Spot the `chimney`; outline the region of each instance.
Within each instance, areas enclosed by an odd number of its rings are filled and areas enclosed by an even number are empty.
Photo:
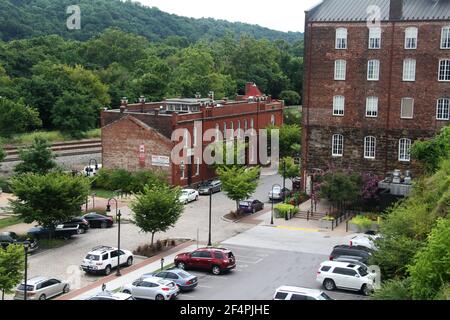
[[[141,113],[144,113],[145,112],[145,108],[146,98],[144,96],[140,96],[139,99],[140,104],[141,102]]]
[[[121,99],[120,113],[124,113],[126,111],[128,103],[128,99],[125,97]]]
[[[403,0],[390,0],[390,7],[389,16],[389,20],[393,21],[397,21],[402,19],[403,17]]]

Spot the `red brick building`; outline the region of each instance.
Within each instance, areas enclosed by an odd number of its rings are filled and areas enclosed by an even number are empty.
[[[304,182],[313,168],[326,169],[330,167],[350,167],[359,172],[373,172],[381,176],[395,169],[416,171],[417,167],[411,162],[410,147],[416,139],[433,137],[442,127],[449,125],[450,85],[450,0],[326,0],[306,13],[304,92],[303,97],[304,104],[302,156]]]
[[[193,99],[170,99],[155,103],[146,103],[142,97],[140,104],[128,104],[125,98],[119,110],[104,110],[101,115],[102,128],[103,168],[121,168],[129,171],[146,170],[161,170],[167,173],[172,184],[183,186],[194,185],[215,177],[215,172],[201,158],[206,147],[217,139],[221,139],[223,133],[227,132],[226,139],[231,140],[230,130],[239,130],[243,132],[252,129],[258,132],[272,124],[279,126],[283,124],[283,115],[284,103],[262,94],[254,83],[247,83],[245,96],[237,96],[235,101],[225,99],[215,100],[211,97],[202,99],[198,96]],[[179,154],[184,154],[182,162],[175,165],[171,155],[173,149],[178,145],[183,138],[183,150]],[[214,133],[211,139],[201,136],[209,130]],[[181,137],[173,137],[173,132],[181,132]]]

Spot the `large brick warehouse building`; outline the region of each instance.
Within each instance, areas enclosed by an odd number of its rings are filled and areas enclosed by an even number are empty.
[[[129,104],[124,98],[120,109],[102,111],[101,117],[102,133],[102,149],[103,167],[109,169],[124,169],[129,171],[148,170],[152,171],[159,170],[166,172],[172,185],[186,186],[195,185],[215,177],[215,171],[206,163],[201,158],[206,147],[217,140],[230,140],[238,138],[247,139],[243,132],[249,132],[254,128],[256,140],[260,129],[264,129],[271,125],[282,126],[284,102],[273,99],[269,96],[263,95],[254,83],[247,83],[245,96],[237,96],[235,100],[214,100],[212,96],[203,99],[198,96],[193,99],[169,99],[161,102],[151,103],[146,103],[144,97],[138,104]],[[178,153],[183,159],[177,164],[171,157],[173,148],[180,145],[181,140],[183,149]],[[258,159],[258,151],[251,152],[247,149],[245,162],[249,164],[259,161],[248,157],[255,155]],[[208,138],[201,135],[208,131],[213,132],[213,136]],[[175,138],[172,133],[181,131],[181,137]],[[236,136],[239,131],[241,135]]]
[[[325,0],[306,13],[305,62],[303,97],[304,103],[302,157],[304,182],[310,172],[317,168],[324,170],[330,167],[350,168],[359,172],[373,172],[380,176],[396,169],[416,171],[416,166],[411,162],[410,148],[416,139],[433,137],[440,129],[449,124],[450,86],[450,0]]]

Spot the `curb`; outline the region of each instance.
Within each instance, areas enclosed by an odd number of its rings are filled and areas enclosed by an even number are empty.
[[[190,240],[165,252],[151,258],[147,258],[143,261],[130,267],[121,269],[122,275],[126,275],[148,265],[158,261],[165,257],[175,253],[196,243],[194,240]],[[72,291],[65,295],[61,296],[53,300],[70,300],[82,294],[113,280],[117,278],[115,274],[113,273],[108,276],[102,278],[92,283],[85,287]]]

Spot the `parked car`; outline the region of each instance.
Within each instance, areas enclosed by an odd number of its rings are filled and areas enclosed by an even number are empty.
[[[280,201],[284,201],[286,197],[290,195],[290,190],[287,188],[282,188],[278,186],[277,186],[272,189],[274,190],[270,190],[269,195],[269,199],[272,200]]]
[[[22,245],[27,241],[29,243],[28,250],[31,253],[35,251],[39,248],[38,245],[37,241],[34,239],[27,238],[23,238],[19,237],[16,233],[12,232],[4,232],[0,233],[0,247],[4,249],[6,249],[9,245],[13,244]]]
[[[135,299],[160,300],[169,300],[173,299],[178,295],[180,290],[174,282],[156,277],[150,278],[142,278],[135,281],[131,284],[124,285],[122,292],[127,294],[131,294]]]
[[[323,285],[325,289],[331,291],[337,288],[342,289],[356,291],[362,291],[363,294],[368,295],[372,293],[374,289],[375,280],[375,276],[369,273],[367,269],[359,265],[351,263],[344,262],[326,261],[321,264],[316,277],[317,282]]]
[[[377,248],[375,244],[375,241],[381,237],[379,235],[359,234],[355,236],[350,240],[350,246],[363,246],[368,248],[372,250],[377,250]]]
[[[181,192],[181,196],[179,197],[179,201],[183,204],[187,204],[190,202],[197,201],[199,197],[199,192],[193,189],[183,189]]]
[[[27,280],[27,300],[46,300],[61,294],[67,294],[70,290],[70,286],[67,282],[59,280],[55,278],[41,277],[34,277],[34,278]],[[24,300],[25,288],[25,283],[21,283],[17,288],[15,293],[14,300]]]
[[[334,258],[341,256],[349,256],[360,257],[360,261],[366,264],[368,264],[369,260],[371,256],[372,255],[371,250],[366,247],[362,246],[361,246],[336,245],[333,249],[332,253],[330,255],[329,260],[334,260]]]
[[[356,256],[339,256],[335,258],[334,257],[333,261],[340,262],[344,262],[356,264],[364,267],[368,270],[368,266],[364,263],[362,262],[363,258]]]
[[[197,277],[181,269],[173,268],[166,270],[162,271],[151,274],[146,274],[141,277],[144,278],[150,278],[154,277],[161,278],[167,280],[172,281],[179,287],[181,291],[189,291],[194,289],[198,285],[198,281]]]
[[[86,256],[81,265],[81,269],[87,273],[103,273],[109,275],[112,269],[117,268],[118,264],[118,260],[117,256],[118,252],[117,248],[106,246],[100,246],[92,249]],[[132,266],[134,257],[131,251],[121,249],[119,252],[120,254],[120,265]]]
[[[262,201],[251,199],[243,201],[241,201],[239,203],[239,209],[241,212],[248,213],[255,213],[264,209],[264,203],[260,202]]]
[[[35,239],[41,239],[56,238],[69,240],[73,236],[79,234],[79,225],[73,226],[69,226],[59,225],[54,228],[45,227],[39,226],[34,227],[28,230],[27,234],[31,237]]]
[[[84,215],[82,218],[88,221],[90,229],[91,228],[99,228],[103,229],[110,228],[113,226],[114,222],[113,218],[109,216],[102,215],[94,212]]]
[[[200,195],[209,195],[212,189],[212,193],[221,192],[222,188],[222,182],[219,180],[213,180],[204,183],[200,185],[199,190],[198,189]]]
[[[286,286],[282,286],[276,290],[273,300],[334,300],[321,290],[302,288],[298,287]]]
[[[118,292],[103,291],[93,296],[86,299],[85,300],[109,301],[121,301],[119,300],[126,301],[135,300],[132,296],[132,295],[126,293]]]
[[[79,234],[83,234],[86,233],[89,229],[89,222],[85,219],[82,217],[78,217],[74,218],[69,221],[64,222],[61,224],[65,226],[63,227],[74,227],[77,225],[79,226],[78,231]]]
[[[231,270],[236,267],[236,262],[235,258],[233,254],[230,250],[223,248],[202,248],[190,253],[182,253],[177,255],[174,260],[174,263],[177,268],[185,270],[192,268],[192,269],[211,270],[214,275],[219,275],[225,271]]]

